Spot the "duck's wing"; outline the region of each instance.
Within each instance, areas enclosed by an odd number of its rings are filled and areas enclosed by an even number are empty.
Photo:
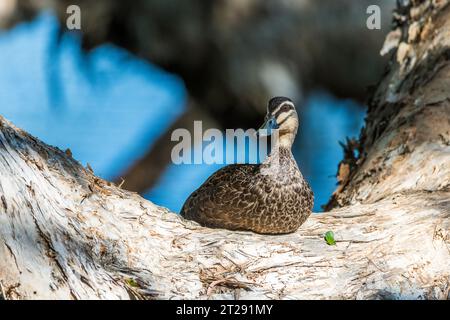
[[[198,222],[203,225],[214,227],[215,226],[227,227],[233,229],[239,228],[239,217],[242,211],[248,211],[259,202],[258,197],[262,194],[258,191],[258,186],[255,185],[258,178],[261,179],[258,165],[229,165],[219,170],[212,175],[195,191],[190,196],[186,201],[180,213],[184,217]]]

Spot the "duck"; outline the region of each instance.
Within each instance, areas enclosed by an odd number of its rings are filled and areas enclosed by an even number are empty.
[[[299,118],[293,101],[285,97],[275,97],[269,100],[264,123],[258,131],[262,135],[273,135],[277,133],[277,139],[272,139],[272,147],[270,153],[261,163],[253,164],[233,164],[225,166],[214,173],[196,190],[187,198],[179,214],[184,218],[194,221],[205,227],[225,229],[239,231],[249,231],[261,234],[286,234],[294,232],[304,223],[311,214],[314,202],[314,193],[300,171],[291,149],[296,136],[299,125]]]

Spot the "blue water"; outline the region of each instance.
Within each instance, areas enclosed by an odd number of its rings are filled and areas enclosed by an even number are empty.
[[[74,35],[65,35],[60,44],[55,47],[54,42],[57,23],[55,18],[49,14],[44,14],[29,24],[21,24],[10,32],[0,34],[0,113],[5,117],[47,143],[64,149],[70,148],[75,158],[84,164],[89,163],[97,174],[107,179],[112,179],[145,153],[161,132],[184,110],[186,95],[183,83],[180,79],[136,58],[123,50],[112,46],[102,46],[88,54],[82,53],[79,39]]]
[[[0,34],[0,114],[45,142],[63,149],[70,148],[75,158],[84,164],[89,163],[96,173],[106,179],[113,179],[145,154],[161,133],[183,112],[186,102],[186,92],[183,82],[177,77],[133,56],[122,49],[109,45],[102,46],[87,54],[81,51],[80,42],[76,34],[64,35],[60,43],[56,43],[57,20],[49,13],[40,16],[30,23],[21,24],[11,31]],[[304,106],[300,108],[301,126],[293,151],[303,173],[312,186],[316,196],[315,211],[321,211],[320,206],[326,202],[335,187],[335,173],[342,154],[338,141],[358,134],[363,121],[364,113],[361,108],[350,101],[337,100],[324,93],[317,93],[310,98]],[[178,211],[189,194],[196,188],[221,165],[170,165],[155,188],[146,193],[145,197],[174,211]]]

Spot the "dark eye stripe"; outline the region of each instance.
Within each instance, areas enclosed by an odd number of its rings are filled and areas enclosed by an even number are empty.
[[[281,114],[288,111],[294,110],[294,108],[291,104],[285,103],[286,104],[282,104],[273,114],[273,115],[276,119]]]

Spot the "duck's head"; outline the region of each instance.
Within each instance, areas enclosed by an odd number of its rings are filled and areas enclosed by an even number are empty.
[[[270,136],[274,130],[278,130],[279,140],[280,146],[291,148],[293,142],[297,133],[299,122],[297,113],[293,102],[289,98],[283,97],[274,97],[269,101],[264,123],[260,130],[265,129],[264,131],[260,131],[262,136],[265,133]]]

